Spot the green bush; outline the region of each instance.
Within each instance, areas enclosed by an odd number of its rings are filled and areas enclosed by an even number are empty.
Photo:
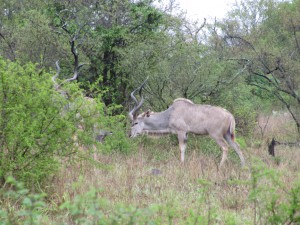
[[[126,224],[130,225],[137,224],[154,224],[154,216],[156,211],[156,207],[148,207],[143,209],[130,206],[126,206],[122,205],[113,206],[108,202],[104,199],[100,197],[102,191],[98,189],[92,188],[84,194],[77,196],[72,200],[65,201],[60,207],[60,221],[63,221],[63,224],[70,224],[68,223],[85,225],[92,224],[101,224],[105,225],[112,224]]]
[[[69,95],[68,99],[53,88],[53,83],[51,80],[51,75],[42,71],[38,72],[35,65],[29,64],[22,66],[15,62],[11,62],[0,59],[0,111],[1,115],[0,120],[0,176],[2,183],[7,175],[14,175],[19,181],[24,181],[26,186],[35,184],[41,182],[52,174],[59,168],[59,164],[63,158],[75,152],[77,146],[81,146],[80,142],[89,143],[93,140],[93,116],[87,119],[79,117],[78,114],[85,116],[84,110],[87,108],[82,106],[85,101],[77,84],[68,84],[64,86]],[[79,129],[80,125],[85,129]]]
[[[123,131],[125,128],[121,126],[116,125],[116,127],[112,129],[112,135],[111,135],[106,138],[103,146],[104,152],[105,153],[119,152],[124,154],[128,154],[136,150],[136,144],[132,141],[127,137],[125,132]]]
[[[1,204],[0,209],[0,224],[10,225],[27,224],[33,225],[46,224],[43,222],[47,221],[47,217],[41,213],[43,209],[44,211],[46,204],[44,200],[45,194],[34,194],[24,187],[22,183],[18,182],[12,177],[7,177],[6,182],[0,190],[0,200]]]
[[[237,137],[240,136],[248,136],[252,134],[255,126],[256,122],[257,115],[259,110],[258,109],[263,105],[266,107],[267,104],[263,100],[256,96],[253,96],[251,92],[251,87],[244,84],[241,82],[232,87],[223,90],[222,95],[218,96],[218,98],[214,100],[214,103],[221,106],[225,108],[233,114],[235,118],[236,122]]]
[[[288,189],[286,184],[284,184],[280,178],[281,174],[274,169],[267,168],[260,160],[253,160],[250,169],[251,175],[250,179],[244,180],[233,180],[229,181],[229,185],[243,184],[248,185],[249,188],[248,201],[252,204],[253,210],[252,220],[253,224],[299,224],[300,220],[300,186],[299,179],[294,182],[291,189]]]

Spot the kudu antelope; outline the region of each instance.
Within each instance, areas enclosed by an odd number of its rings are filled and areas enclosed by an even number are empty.
[[[72,102],[68,102],[68,104],[62,107],[62,111],[61,113],[62,115],[72,108],[74,108],[78,111],[81,107],[85,107],[86,111],[88,112],[90,117],[98,118],[100,115],[97,111],[95,99],[88,97],[84,97],[84,102],[80,102],[80,103],[76,105],[76,103]],[[59,85],[56,81],[56,80],[60,73],[60,68],[59,63],[60,62],[56,61],[56,70],[57,70],[56,74],[52,77],[52,81],[54,84],[54,89],[61,94],[64,98],[68,98],[68,93],[62,88],[63,84],[76,80],[78,78],[79,70],[84,64],[82,64],[78,65],[78,60],[75,60],[75,61],[74,72],[73,77],[63,80]],[[113,133],[112,132],[101,129],[100,130],[99,124],[94,124],[93,127],[94,137],[96,141],[103,143],[106,136],[110,135]],[[80,130],[84,129],[84,120],[80,114],[81,113],[77,113],[76,116],[79,122],[78,127]]]
[[[216,106],[195,104],[190,100],[182,98],[175,99],[172,105],[166,110],[162,112],[145,112],[138,115],[138,112],[144,103],[144,99],[141,93],[146,81],[142,85],[131,93],[131,97],[135,103],[134,108],[128,113],[132,124],[131,131],[131,138],[141,134],[168,134],[170,133],[177,134],[181,156],[181,162],[184,162],[184,157],[187,139],[187,134],[191,133],[199,135],[208,135],[216,141],[221,148],[223,152],[220,166],[222,166],[227,158],[228,148],[228,144],[232,147],[239,156],[242,166],[246,164],[242,152],[239,147],[239,146],[235,141],[235,136],[234,132],[235,128],[235,120],[232,114],[225,109]],[[134,94],[138,89],[141,99],[139,103]]]

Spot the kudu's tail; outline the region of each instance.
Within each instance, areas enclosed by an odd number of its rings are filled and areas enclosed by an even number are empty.
[[[229,133],[232,141],[235,142],[235,120],[232,118],[227,132]]]

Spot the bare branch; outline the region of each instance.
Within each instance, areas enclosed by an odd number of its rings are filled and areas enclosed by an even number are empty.
[[[298,41],[296,33],[297,33],[296,27],[292,19],[290,19],[290,21],[292,25],[293,29],[293,33],[295,40],[298,52],[299,54],[300,52],[300,45]]]
[[[206,24],[206,18],[204,18],[204,20],[201,26],[195,31],[195,35],[199,35],[197,34],[203,29]]]
[[[239,36],[233,35],[231,35],[227,34],[224,38],[225,40],[228,39],[236,39],[242,41],[242,43],[246,44],[248,46],[256,53],[256,49],[255,49],[254,45],[245,39]]]
[[[300,122],[297,118],[294,112],[292,111],[291,106],[280,94],[281,93],[275,93],[276,97],[285,105],[291,115],[295,122],[297,127],[298,133],[300,133]]]
[[[56,90],[59,91],[57,90],[61,87],[60,86],[56,81],[57,77],[59,76],[60,70],[59,61],[57,61],[55,62],[57,71],[55,75],[52,77],[52,82],[53,80],[55,90]]]
[[[6,39],[4,35],[0,32],[0,36],[4,41],[7,45],[8,46],[13,57],[12,61],[13,59],[13,62],[16,58],[15,51],[14,51],[12,43],[11,43],[7,40]]]
[[[272,115],[268,115],[267,118],[266,123],[265,121],[264,125],[260,123],[259,117],[257,120],[258,127],[260,128],[261,137],[263,138],[265,133],[265,131],[268,125],[269,120],[271,116]]]

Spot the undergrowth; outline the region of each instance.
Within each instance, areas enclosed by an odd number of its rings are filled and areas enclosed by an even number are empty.
[[[232,151],[223,169],[219,167],[221,152],[218,146],[209,138],[200,138],[196,136],[189,136],[185,163],[181,164],[179,158],[179,150],[176,137],[172,135],[160,138],[141,137],[133,140],[127,140],[124,150],[122,143],[114,136],[108,138],[106,143],[99,145],[93,160],[88,159],[88,154],[80,160],[70,164],[65,164],[55,176],[48,178],[48,185],[32,191],[11,176],[6,177],[4,185],[0,188],[0,224],[12,225],[19,224],[123,224],[230,224],[239,225],[255,224],[259,225],[270,224],[300,224],[300,156],[298,147],[276,146],[276,158],[269,156],[267,152],[267,145],[263,143],[257,146],[242,138],[238,140],[245,155],[247,166],[241,169],[237,155]],[[105,154],[102,150],[107,148],[113,149]],[[114,149],[120,147],[118,151]],[[125,139],[124,134],[121,138]]]
[[[55,204],[53,199],[44,193],[32,193],[12,177],[8,177],[5,184],[0,191],[1,206],[0,211],[0,224],[300,224],[300,177],[295,178],[291,183],[285,183],[285,176],[283,172],[267,166],[261,160],[251,159],[249,168],[242,171],[233,171],[239,168],[232,168],[232,174],[220,175],[216,177],[197,178],[191,179],[191,163],[177,170],[169,171],[175,165],[168,165],[160,169],[162,174],[151,174],[151,170],[146,174],[133,178],[133,168],[121,173],[124,168],[116,168],[116,163],[111,171],[101,172],[114,174],[122,184],[120,176],[129,176],[125,178],[127,187],[119,187],[119,191],[115,190],[119,196],[112,197],[108,192],[114,192],[107,187],[114,189],[118,188],[118,184],[113,184],[113,182],[103,189],[101,183],[87,187],[87,177],[82,177],[70,187],[74,192],[65,192],[59,203]],[[172,183],[171,178],[180,183]],[[122,194],[123,188],[127,190]],[[231,171],[227,167],[227,172]]]

